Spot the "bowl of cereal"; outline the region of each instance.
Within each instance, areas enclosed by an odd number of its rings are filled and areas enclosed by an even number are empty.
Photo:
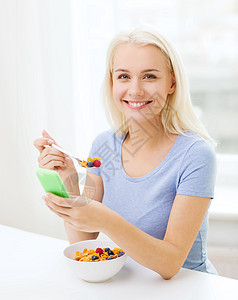
[[[63,253],[67,263],[76,276],[86,281],[93,282],[100,282],[108,280],[119,272],[123,266],[126,260],[127,256],[125,252],[114,243],[112,241],[92,240],[86,240],[72,244],[66,248]]]

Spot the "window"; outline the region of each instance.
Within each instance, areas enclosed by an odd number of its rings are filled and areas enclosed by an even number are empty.
[[[220,205],[225,205],[238,213],[238,183],[238,75],[238,4],[236,0],[219,1],[215,0],[208,1],[202,0],[193,1],[183,0],[179,1],[173,0],[168,1],[156,0],[141,1],[137,0],[117,1],[102,0],[102,1],[89,1],[85,5],[85,19],[87,23],[87,53],[89,68],[91,91],[91,100],[97,102],[92,112],[95,123],[94,130],[94,135],[108,127],[104,118],[102,122],[103,109],[101,105],[98,110],[100,87],[104,76],[106,51],[109,42],[114,34],[123,29],[147,23],[157,27],[159,31],[173,43],[180,54],[189,78],[191,91],[192,101],[199,116],[206,126],[211,136],[217,140],[219,144],[216,150],[218,159],[218,173],[215,198],[213,205],[214,210]],[[228,205],[226,201],[232,201],[232,206]],[[74,10],[74,17],[77,17],[77,10]]]

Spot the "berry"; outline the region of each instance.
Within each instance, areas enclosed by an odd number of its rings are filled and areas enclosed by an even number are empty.
[[[93,157],[92,161],[99,160],[101,159],[97,157]]]
[[[99,254],[99,255],[103,254],[103,249],[99,248],[97,248],[95,252]]]
[[[107,252],[111,249],[109,248],[105,248],[105,250],[103,251]]]
[[[106,259],[109,260],[114,259],[114,257],[112,256],[110,256]]]
[[[120,257],[124,255],[125,253],[121,251],[121,252],[118,253],[118,257]]]
[[[98,259],[99,258],[95,255],[93,255],[92,258],[93,261]]]
[[[95,160],[94,159],[93,164],[95,167],[100,167],[101,165],[101,164],[100,160]]]
[[[87,167],[93,167],[94,163],[92,161],[88,161],[87,163]]]
[[[108,255],[114,255],[114,252],[113,251],[109,249],[108,252],[107,250]]]

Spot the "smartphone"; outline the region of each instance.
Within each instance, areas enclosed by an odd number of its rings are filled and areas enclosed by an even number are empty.
[[[58,196],[65,198],[70,198],[66,189],[63,183],[61,178],[57,172],[53,170],[51,170],[39,168],[35,172],[40,182],[46,193],[52,193]]]

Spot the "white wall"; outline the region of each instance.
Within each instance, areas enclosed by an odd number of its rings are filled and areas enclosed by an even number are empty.
[[[46,209],[41,198],[43,191],[34,174],[37,164],[38,153],[33,146],[33,140],[41,135],[41,130],[45,128],[59,141],[70,148],[74,148],[74,132],[68,130],[72,128],[74,108],[71,104],[71,74],[69,58],[69,36],[67,31],[69,20],[67,1],[61,1],[57,7],[57,14],[47,14],[47,1],[42,1],[39,8],[39,1],[0,0],[0,94],[1,108],[0,112],[1,144],[0,167],[1,196],[0,201],[0,223],[36,232],[59,237],[64,237],[63,223]],[[56,35],[52,33],[51,27],[57,27]],[[58,106],[52,105],[57,100]],[[64,118],[67,113],[68,118]],[[52,43],[50,47],[46,46]]]

